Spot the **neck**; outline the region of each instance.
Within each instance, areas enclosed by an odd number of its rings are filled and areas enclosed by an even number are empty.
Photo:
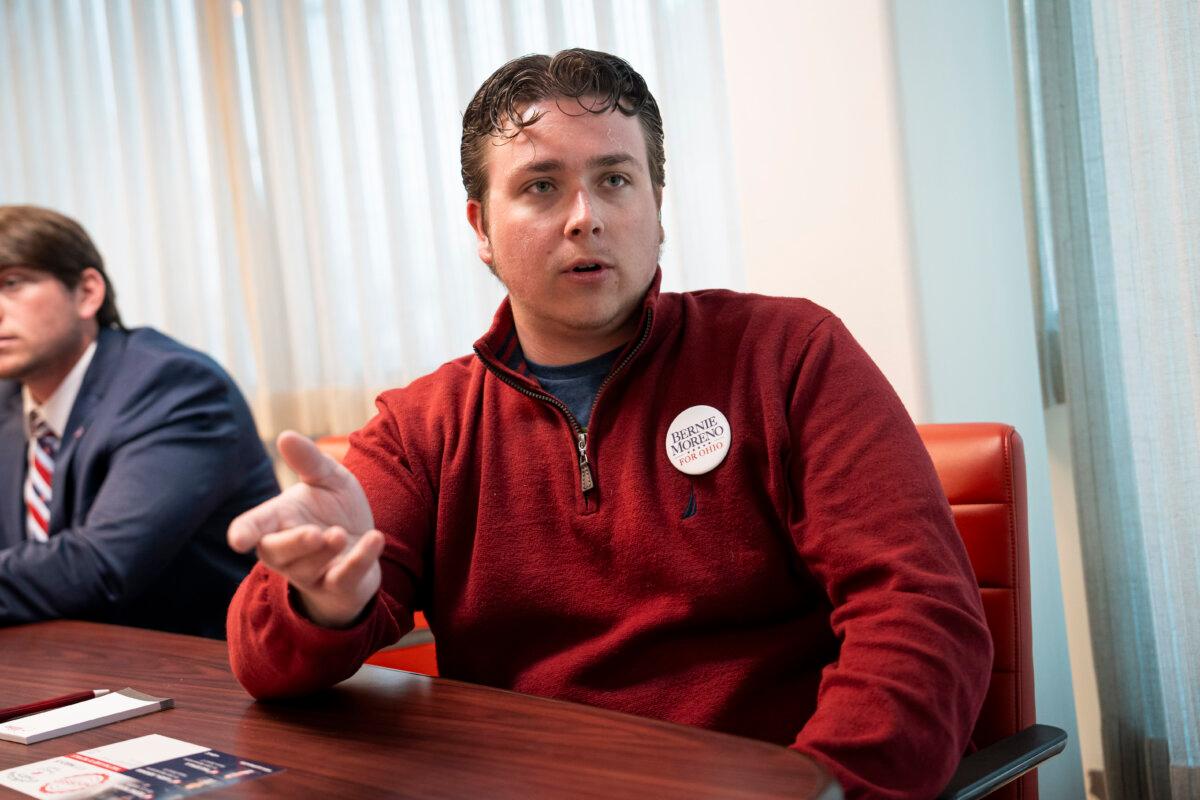
[[[26,376],[21,382],[28,388],[33,399],[40,405],[46,402],[57,390],[96,337],[85,337],[73,351],[66,353],[35,375]]]
[[[603,332],[570,330],[549,332],[540,329],[535,325],[524,324],[515,312],[514,322],[523,353],[528,360],[544,366],[561,366],[579,363],[595,358],[616,349],[635,337],[640,317],[640,306],[627,320],[612,330]]]

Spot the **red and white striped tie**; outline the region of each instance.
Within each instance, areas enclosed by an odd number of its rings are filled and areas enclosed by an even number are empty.
[[[30,426],[33,436],[29,449],[29,467],[24,492],[26,508],[27,535],[29,539],[43,542],[48,541],[54,467],[54,461],[59,445],[59,439],[35,411],[30,413]]]

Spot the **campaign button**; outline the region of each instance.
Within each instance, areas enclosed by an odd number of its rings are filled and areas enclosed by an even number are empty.
[[[686,474],[693,475],[705,474],[718,466],[725,458],[730,448],[731,436],[730,424],[724,414],[716,408],[705,405],[698,405],[689,408],[677,415],[668,428],[665,443],[666,456],[673,466]]]

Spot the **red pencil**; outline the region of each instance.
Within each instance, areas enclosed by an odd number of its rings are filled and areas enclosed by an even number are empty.
[[[105,689],[98,689],[94,690],[82,691],[19,706],[4,708],[0,708],[0,723],[6,722],[13,719],[57,708],[101,696],[110,692]]]

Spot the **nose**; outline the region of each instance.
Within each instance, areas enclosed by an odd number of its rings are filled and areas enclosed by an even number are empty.
[[[594,207],[589,192],[584,188],[580,188],[575,194],[572,200],[564,231],[565,235],[570,238],[580,238],[589,235],[597,235],[602,232],[603,227]]]

